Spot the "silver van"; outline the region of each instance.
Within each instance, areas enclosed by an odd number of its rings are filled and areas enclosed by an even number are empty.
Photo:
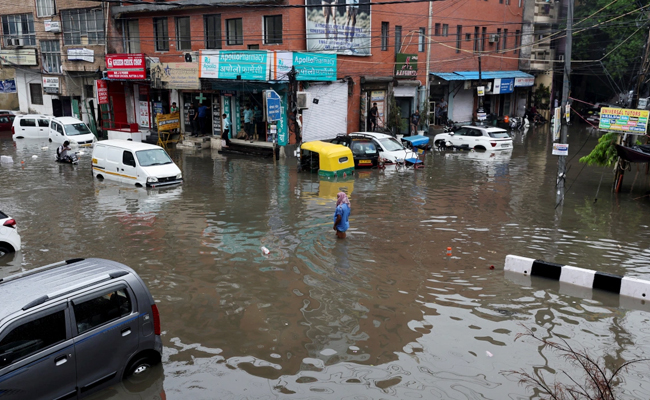
[[[161,358],[162,350],[159,313],[152,297],[141,278],[131,268],[113,261],[101,259],[73,259],[49,265],[5,278],[0,280],[0,399],[73,399],[80,398],[132,375],[146,374]]]

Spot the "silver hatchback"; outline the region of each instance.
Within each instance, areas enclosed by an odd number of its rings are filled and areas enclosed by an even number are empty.
[[[5,399],[77,399],[131,375],[143,374],[161,359],[162,347],[159,316],[156,304],[141,278],[129,267],[112,261],[101,259],[74,259],[57,263],[8,277],[0,280],[0,398]]]

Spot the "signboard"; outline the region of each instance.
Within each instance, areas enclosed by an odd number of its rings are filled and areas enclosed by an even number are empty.
[[[212,120],[213,131],[213,135],[217,136],[221,136],[222,115],[221,110],[221,97],[218,93],[213,96],[212,107],[212,114],[213,122]],[[197,74],[198,72],[198,66],[197,68]]]
[[[552,155],[564,156],[568,156],[568,152],[569,144],[555,143],[553,145]]]
[[[200,90],[199,71],[199,63],[193,63],[183,62],[181,63],[150,63],[150,76],[152,83],[152,87],[158,89],[185,89]]]
[[[138,104],[138,124],[143,127],[149,127],[149,103],[146,101],[139,101]]]
[[[650,111],[646,110],[613,108],[603,107],[600,112],[600,119],[599,128],[604,130],[615,131],[633,134],[644,135],[647,131],[648,119]]]
[[[570,113],[571,109],[570,104],[567,103],[565,107],[565,118],[567,122],[570,122]]]
[[[477,89],[477,96],[482,97],[485,95],[485,87],[483,86],[478,86]]]
[[[281,146],[286,146],[288,143],[288,130],[287,115],[285,111],[285,107],[281,107],[281,117],[277,123],[277,144]]]
[[[281,100],[279,95],[273,90],[268,90],[265,92],[266,96],[266,103],[267,111],[266,109],[267,117],[267,121],[272,122],[277,121],[281,119]]]
[[[301,81],[336,81],[337,77],[337,58],[336,54],[324,54],[297,52],[293,52],[293,65],[295,68],[297,73],[296,80]]]
[[[34,66],[38,65],[36,54],[36,49],[19,49],[11,50],[5,49],[0,51],[0,63],[3,65],[21,65]]]
[[[531,77],[527,78],[515,78],[514,86],[517,87],[529,87],[534,86],[535,81],[535,77]]]
[[[560,138],[561,124],[561,116],[562,112],[561,107],[556,107],[554,110],[554,115],[552,127],[552,131],[554,139],[555,140],[559,140]]]
[[[11,93],[16,93],[16,89],[15,80],[13,79],[6,79],[8,80],[0,81],[0,93],[10,94]]]
[[[638,109],[646,109],[648,105],[648,98],[639,98],[638,103]]]
[[[96,87],[97,97],[98,104],[109,104],[108,87],[108,82],[104,80],[96,80],[95,83],[96,83]]]
[[[73,61],[84,61],[92,63],[94,62],[94,50],[90,49],[82,48],[67,49],[68,60]]]
[[[44,23],[44,30],[47,32],[54,32],[56,33],[61,32],[61,26],[59,21],[45,20]]]
[[[413,78],[417,77],[418,65],[418,54],[414,54],[396,53],[395,73],[395,77],[400,78]]]
[[[246,50],[201,50],[200,54],[199,77],[204,78],[226,79],[239,80],[257,80],[266,81],[268,74],[268,54],[266,51]]]
[[[514,92],[514,78],[499,78],[494,80],[492,94],[505,94]]]
[[[487,114],[484,112],[477,112],[477,118],[479,121],[483,121],[487,118]]]
[[[42,78],[43,84],[42,86],[45,93],[59,93],[59,78],[57,77],[53,77],[43,76]]]
[[[168,114],[156,114],[156,120],[158,128],[158,131],[168,131],[180,128],[180,113],[178,112]]]
[[[146,67],[144,54],[107,54],[106,56],[107,77],[110,79],[146,79]]]
[[[322,53],[333,53],[346,55],[371,56],[371,13],[370,0],[348,0],[342,3],[336,1],[306,0],[306,28],[307,50]]]

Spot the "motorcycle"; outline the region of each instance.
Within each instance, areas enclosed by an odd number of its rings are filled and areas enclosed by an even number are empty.
[[[70,154],[63,157],[61,157],[57,154],[55,157],[55,161],[59,163],[77,165],[79,160],[78,157],[79,152],[75,152]]]
[[[514,117],[510,118],[510,128],[513,130],[521,130],[526,128],[530,126],[530,123],[527,116],[523,116],[525,117]]]

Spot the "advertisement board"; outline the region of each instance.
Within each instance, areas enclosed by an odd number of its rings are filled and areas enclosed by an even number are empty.
[[[517,87],[529,87],[534,86],[535,81],[535,77],[531,77],[527,78],[515,78],[514,86]]]
[[[333,53],[345,55],[371,56],[371,11],[370,0],[306,0],[306,28],[307,50],[322,53]],[[379,37],[379,31],[374,35]]]
[[[266,51],[244,50],[201,50],[200,54],[199,73],[200,78],[230,79],[235,80],[257,80],[266,81],[268,78],[268,54]]]
[[[16,89],[15,80],[13,79],[7,79],[9,80],[0,81],[0,93],[4,93],[7,94],[12,93],[16,93]]]
[[[199,68],[198,63],[178,62],[180,63],[150,63],[150,75],[153,88],[160,89],[187,89],[196,90],[200,89],[199,72]]]
[[[399,53],[396,54],[395,73],[395,77],[400,78],[413,78],[417,77],[418,65],[418,54],[411,54]]]
[[[180,128],[180,113],[178,112],[168,114],[157,114],[156,117],[157,126],[159,131],[168,131]]]
[[[105,56],[106,60],[107,76],[110,79],[146,79],[146,66],[144,54],[140,53],[138,54],[108,54]]]
[[[42,84],[43,90],[46,93],[54,94],[59,93],[59,78],[55,77],[43,76],[42,78],[43,86]]]
[[[94,62],[94,50],[85,48],[72,48],[67,50],[68,60],[71,61],[85,61],[90,63]]]
[[[568,152],[569,144],[555,143],[554,142],[552,151],[552,155],[564,156],[568,156]]]
[[[36,49],[18,49],[14,50],[8,49],[0,50],[0,63],[3,65],[19,65],[34,66],[38,65],[36,53]]]
[[[499,79],[494,79],[493,86],[492,94],[505,94],[514,92],[514,86],[515,78],[497,78]]]
[[[648,119],[650,111],[646,110],[603,107],[600,112],[600,119],[599,128],[604,130],[615,131],[633,134],[642,135],[646,134],[647,131]]]
[[[299,52],[293,52],[293,65],[295,68],[297,73],[296,80],[301,81],[335,81],[337,73],[337,58],[336,54],[323,54]]]
[[[103,80],[97,80],[95,81],[96,85],[96,88],[98,104],[109,104],[108,88],[108,84],[107,81]]]

